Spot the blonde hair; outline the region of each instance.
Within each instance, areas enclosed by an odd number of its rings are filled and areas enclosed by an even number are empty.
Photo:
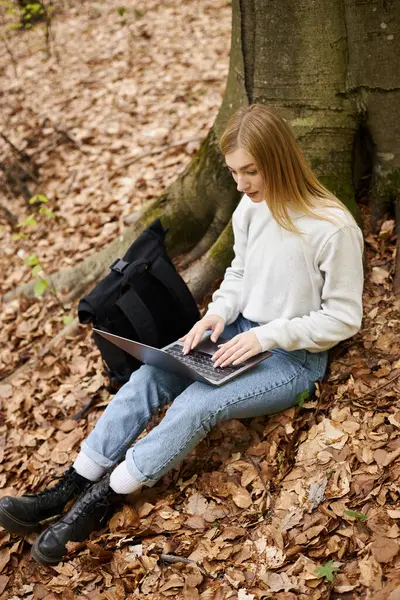
[[[252,156],[264,180],[267,203],[273,217],[282,227],[290,231],[301,233],[294,223],[288,209],[322,220],[332,221],[329,217],[316,213],[317,208],[339,208],[351,215],[346,206],[319,181],[308,164],[297,142],[290,126],[274,111],[261,104],[254,104],[237,111],[229,121],[219,140],[220,151],[225,155],[241,147]]]

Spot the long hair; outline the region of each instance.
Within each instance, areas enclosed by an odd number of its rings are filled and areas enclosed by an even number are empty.
[[[228,122],[219,140],[220,151],[225,155],[234,151],[240,147],[247,151],[253,158],[263,178],[266,195],[265,199],[273,217],[282,227],[290,231],[301,233],[295,225],[291,216],[291,212],[303,214],[323,220],[332,221],[323,211],[317,212],[318,208],[339,208],[351,215],[346,206],[319,181],[308,164],[297,142],[290,126],[274,111],[261,104],[254,104],[247,107],[239,109]]]

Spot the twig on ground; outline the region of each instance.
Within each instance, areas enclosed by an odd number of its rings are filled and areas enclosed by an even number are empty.
[[[76,168],[73,173],[69,182],[68,187],[65,193],[65,197],[68,197],[75,182],[78,175],[79,169],[80,168]]]
[[[161,554],[160,559],[165,562],[170,564],[179,563],[189,564],[196,565],[203,574],[207,576],[211,575],[197,562],[193,560],[186,558],[170,554]]]
[[[65,138],[75,146],[79,149],[81,149],[79,143],[69,134],[67,130],[60,128],[57,123],[55,123],[48,117],[46,117],[43,122],[42,125],[43,127],[48,121],[54,130],[55,131]]]
[[[4,133],[0,132],[0,136],[20,158],[25,161],[31,162],[31,158],[24,152],[18,149],[8,138]],[[38,179],[34,172],[29,169],[25,166],[23,166],[18,160],[18,165],[25,174],[36,183],[40,183]]]
[[[354,398],[351,400],[359,401],[367,397],[368,396],[375,396],[375,395],[377,391],[386,387],[391,383],[397,380],[400,376],[400,372],[391,379],[385,383],[380,385],[363,395],[359,397]]]
[[[154,155],[159,154],[171,148],[176,147],[182,146],[192,142],[197,142],[202,141],[203,138],[189,138],[191,139],[184,140],[170,144],[162,146],[161,148],[157,149],[144,153],[125,162],[118,166],[110,172],[110,176],[112,176],[119,171],[131,165],[145,157]]]
[[[167,554],[160,554],[160,559],[170,564],[176,563],[195,564],[196,564],[196,561],[186,558],[175,555]]]
[[[56,46],[54,32],[53,34],[51,15],[50,17],[49,6],[42,0],[41,0],[41,4],[44,11],[45,23],[45,40],[46,46],[47,58],[50,58],[51,54],[51,44],[52,44],[55,56],[57,63],[60,63],[60,57]]]
[[[18,222],[18,220],[16,216],[12,214],[7,207],[2,204],[0,204],[0,211],[3,213],[6,220],[11,227],[13,229],[14,229]]]
[[[1,34],[1,39],[6,50],[10,58],[13,68],[15,76],[18,77],[17,66],[17,62],[5,35]],[[6,29],[5,18],[4,20],[4,15],[0,13],[1,15],[3,24],[5,29]]]

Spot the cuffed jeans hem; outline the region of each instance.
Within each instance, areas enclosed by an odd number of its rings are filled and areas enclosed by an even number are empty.
[[[110,469],[116,465],[116,463],[112,461],[103,455],[94,450],[84,441],[82,444],[81,449],[82,452],[100,466],[106,469]]]
[[[129,472],[136,480],[142,484],[147,487],[152,487],[157,483],[158,479],[154,479],[146,477],[143,473],[139,470],[134,461],[133,454],[133,448],[127,451],[125,459],[127,468]]]

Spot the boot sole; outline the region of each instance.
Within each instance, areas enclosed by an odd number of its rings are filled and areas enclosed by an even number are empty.
[[[11,533],[15,533],[20,534],[36,532],[40,531],[40,526],[38,522],[32,523],[20,521],[20,520],[13,516],[4,509],[0,509],[0,525],[7,531]]]
[[[62,561],[64,554],[57,558],[53,558],[55,557],[50,558],[42,554],[39,548],[39,544],[41,536],[39,536],[34,543],[31,548],[31,555],[36,562],[44,566],[55,564],[57,564]]]

